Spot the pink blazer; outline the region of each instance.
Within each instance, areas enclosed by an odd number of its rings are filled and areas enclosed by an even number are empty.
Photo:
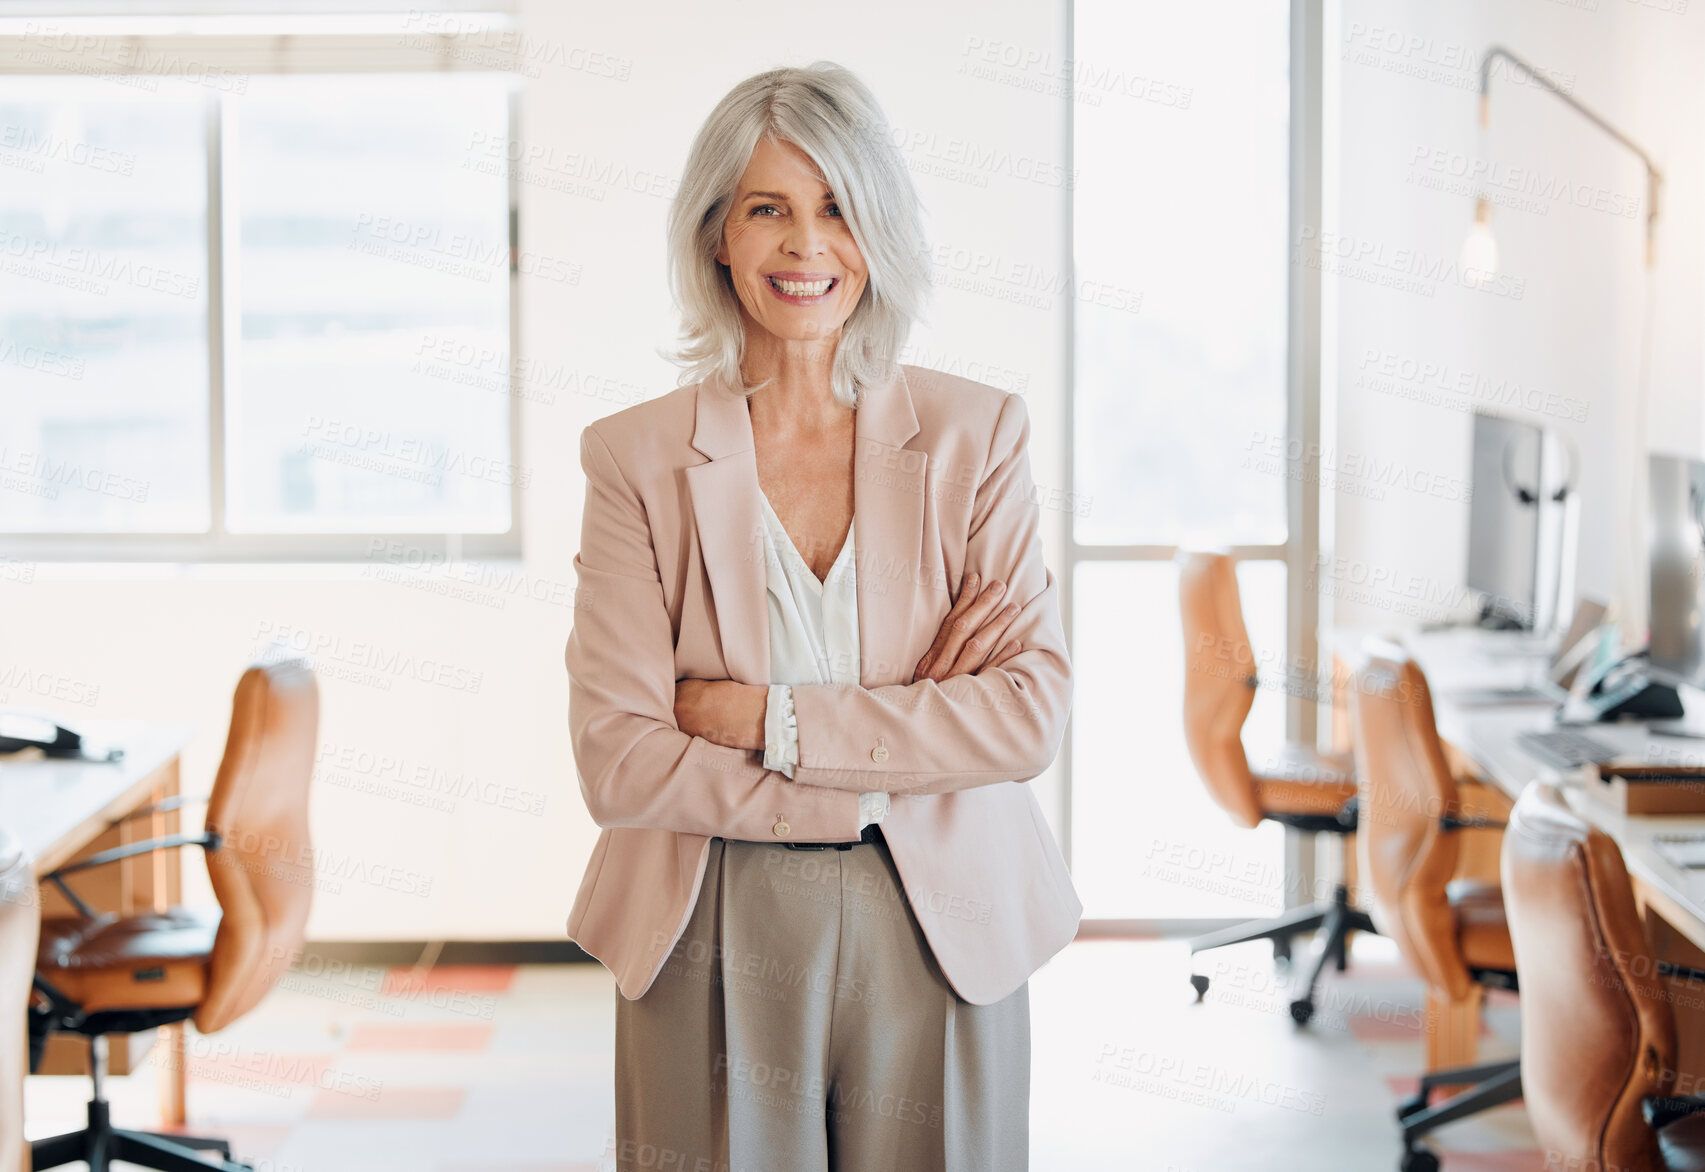
[[[566,648],[571,739],[581,791],[600,833],[568,921],[568,936],[610,969],[628,999],[643,996],[686,926],[707,863],[709,839],[826,842],[857,838],[859,792],[886,789],[893,801],[882,828],[913,910],[940,968],[962,1000],[987,1005],[1010,994],[1074,936],[1083,907],[1028,781],[1050,765],[1062,740],[1073,692],[1055,577],[1045,566],[1027,450],[1029,419],[1023,398],[973,381],[906,366],[891,382],[869,388],[855,418],[854,512],[861,685],[794,685],[799,758],[793,781],[762,766],[762,751],[733,749],[681,732],[674,719],[675,682],[682,677],[768,685],[768,625],[761,506],[749,410],[742,398],[716,381],[689,385],[603,418],[582,431],[580,457],[587,479],[573,627]],[[970,570],[1007,583],[1006,599],[1023,607],[1007,633],[1023,642],[1020,654],[981,674],[907,684]]]

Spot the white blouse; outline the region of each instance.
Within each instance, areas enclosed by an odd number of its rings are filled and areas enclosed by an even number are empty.
[[[771,677],[765,720],[765,768],[779,771],[791,779],[798,760],[797,724],[792,699],[792,684],[859,684],[860,676],[855,544],[852,525],[841,550],[825,579],[820,581],[799,552],[765,494],[760,490],[765,531]],[[859,824],[848,837],[855,837],[868,824],[881,821],[889,809],[889,794],[878,791],[859,794]]]

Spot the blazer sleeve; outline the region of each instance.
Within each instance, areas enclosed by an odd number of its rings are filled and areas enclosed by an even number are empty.
[[[928,794],[1035,778],[1053,761],[1063,737],[1074,687],[1054,576],[1045,566],[1027,449],[1030,425],[1024,398],[1009,392],[998,417],[986,472],[975,495],[964,570],[1007,583],[1005,600],[1022,606],[1004,638],[1022,640],[1022,651],[999,665],[974,674],[867,689],[857,685],[793,685],[799,745],[794,783],[833,789]]]
[[[860,815],[856,792],[796,785],[758,763],[757,754],[686,734],[676,724],[674,638],[645,510],[593,424],[582,431],[579,456],[587,479],[580,550],[574,560],[577,582],[573,624],[566,648],[571,742],[581,789],[592,819],[601,827],[639,827],[758,841],[775,841],[774,824],[785,820],[790,841],[845,841]]]

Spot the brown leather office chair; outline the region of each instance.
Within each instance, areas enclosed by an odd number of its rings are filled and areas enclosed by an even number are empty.
[[[1363,876],[1373,891],[1373,919],[1437,996],[1454,1004],[1476,1003],[1483,987],[1518,989],[1515,960],[1499,885],[1454,878],[1463,828],[1500,824],[1468,816],[1437,731],[1430,693],[1423,673],[1401,648],[1382,640],[1367,640],[1351,684],[1350,705],[1360,791],[1358,848]],[[1523,1096],[1519,1060],[1425,1073],[1417,1096],[1399,1108],[1405,1146],[1403,1172],[1433,1172],[1438,1159],[1417,1141],[1442,1125]],[[1434,1087],[1476,1083],[1434,1107],[1428,1103]]]
[[[16,837],[0,826],[0,1172],[17,1172],[26,1167],[27,1146],[23,1138],[23,1086],[28,1067],[26,1014],[38,937],[39,907],[32,863]]]
[[[1672,1009],[1662,979],[1667,975],[1705,982],[1705,973],[1655,961],[1645,938],[1625,864],[1615,842],[1571,811],[1557,787],[1535,782],[1524,790],[1511,813],[1500,859],[1516,959],[1522,982],[1522,1067],[1529,1119],[1546,1155],[1546,1167],[1618,1170],[1625,1172],[1692,1172],[1705,1167],[1705,1097],[1675,1097],[1677,1042]]]
[[[114,1160],[175,1172],[247,1169],[231,1159],[227,1141],[114,1129],[102,1091],[107,1034],[136,1032],[191,1019],[202,1034],[220,1030],[254,1007],[290,965],[303,942],[315,877],[309,840],[308,801],[318,724],[318,688],[312,671],[298,660],[250,666],[237,686],[226,748],[209,798],[205,830],[116,847],[64,867],[49,876],[81,914],[43,921],[36,965],[38,990],[47,1001],[37,1012],[38,1026],[88,1035],[94,1088],[86,1128],[32,1144],[36,1170],[86,1159],[92,1172],[101,1172]],[[201,845],[219,908],[181,908],[124,916],[97,912],[78,899],[66,876],[159,849]],[[199,1160],[194,1151],[217,1151],[219,1163]]]
[[[1346,756],[1321,753],[1302,745],[1288,745],[1260,772],[1252,769],[1240,735],[1258,688],[1256,658],[1244,624],[1234,558],[1222,553],[1186,552],[1179,554],[1179,591],[1184,642],[1184,732],[1190,755],[1211,797],[1239,827],[1252,828],[1267,819],[1302,831],[1333,833],[1341,844],[1356,828],[1354,763]],[[1293,937],[1316,932],[1319,945],[1304,993],[1290,1004],[1292,1019],[1305,1024],[1314,1014],[1314,992],[1327,962],[1345,969],[1349,932],[1375,930],[1369,916],[1351,906],[1347,886],[1340,881],[1330,902],[1300,909],[1282,917],[1237,925],[1190,940],[1191,953],[1257,940],[1272,940],[1276,958],[1288,961]],[[1200,1000],[1209,987],[1209,977],[1192,973],[1191,980]]]

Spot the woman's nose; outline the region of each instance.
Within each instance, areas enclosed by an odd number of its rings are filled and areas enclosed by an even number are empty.
[[[805,219],[797,222],[789,231],[783,243],[784,250],[790,255],[802,258],[820,255],[826,251],[824,234],[820,226],[812,219]]]

